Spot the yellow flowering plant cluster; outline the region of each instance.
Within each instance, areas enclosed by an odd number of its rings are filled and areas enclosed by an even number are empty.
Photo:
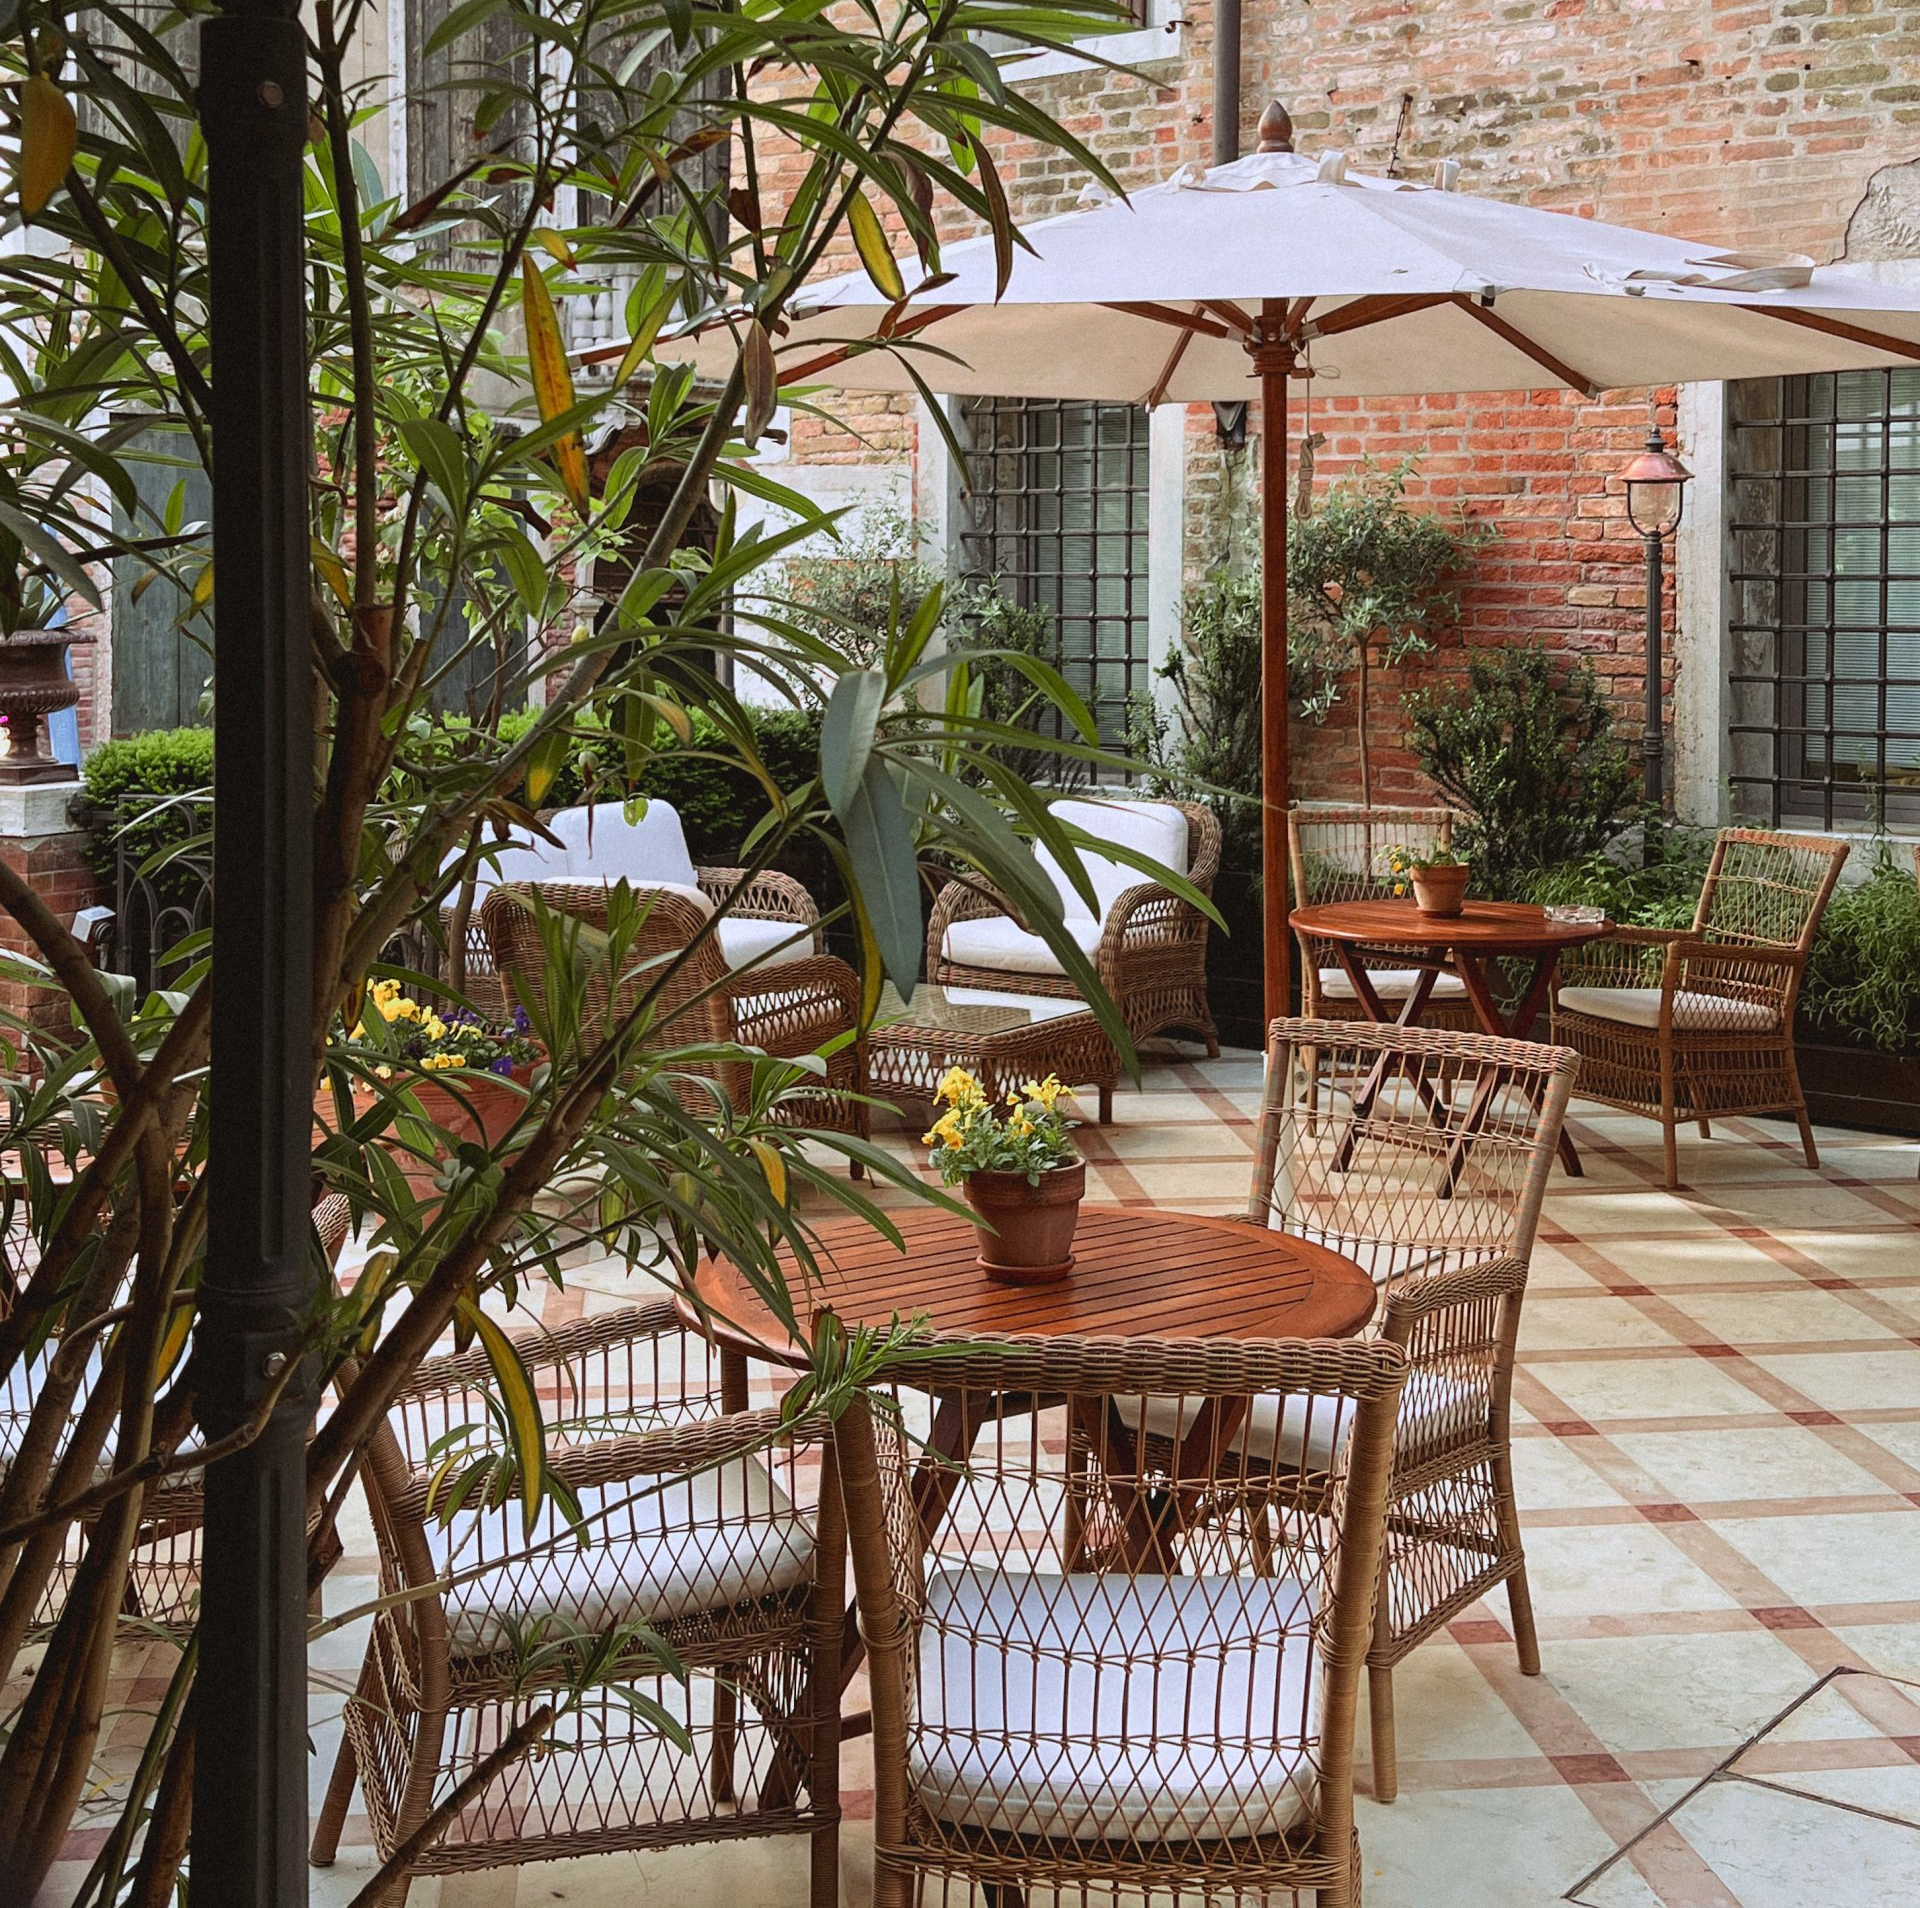
[[[485,1071],[506,1075],[540,1057],[539,1044],[529,1037],[524,1011],[516,1009],[514,1025],[497,1029],[464,1009],[446,1013],[407,994],[396,980],[380,979],[370,985],[363,1012],[352,1033],[355,1041],[372,1045],[427,1073],[451,1070]],[[392,1077],[392,1065],[381,1063],[374,1069],[381,1078]]]
[[[952,1185],[979,1171],[1022,1173],[1036,1187],[1042,1174],[1073,1162],[1078,1156],[1070,1135],[1074,1126],[1061,1105],[1074,1097],[1055,1074],[1008,1091],[997,1107],[974,1075],[958,1067],[949,1069],[936,1090],[936,1103],[943,1109],[922,1141],[932,1149],[944,1183]]]
[[[1381,873],[1389,884],[1391,893],[1398,898],[1412,893],[1412,876],[1415,871],[1438,867],[1454,867],[1466,865],[1463,858],[1445,849],[1437,847],[1419,853],[1403,845],[1396,844],[1385,849],[1380,857]]]

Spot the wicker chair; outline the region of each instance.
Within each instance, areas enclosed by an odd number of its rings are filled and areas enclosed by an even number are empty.
[[[1581,1054],[1581,1096],[1655,1119],[1663,1126],[1665,1184],[1678,1185],[1677,1127],[1691,1120],[1709,1137],[1711,1117],[1786,1112],[1797,1121],[1808,1167],[1818,1168],[1818,1154],[1797,1072],[1793,1036],[1794,1015],[1807,954],[1849,851],[1844,841],[1727,828],[1719,835],[1690,930],[1621,927],[1562,962],[1551,1037]]]
[[[1209,1057],[1217,1057],[1220,1044],[1206,994],[1207,917],[1134,868],[1087,851],[1081,856],[1102,904],[1097,918],[1044,851],[1038,856],[1061,894],[1068,931],[1076,936],[1137,1043],[1172,1028],[1188,1029],[1203,1037]],[[937,897],[928,925],[926,970],[929,980],[942,986],[1062,999],[1077,998],[1079,990],[1041,939],[1027,930],[1013,905],[976,881],[953,881]],[[1220,860],[1220,828],[1210,809],[1196,803],[1070,801],[1057,803],[1056,815],[1097,838],[1121,838],[1184,875],[1197,890],[1210,896]],[[1184,843],[1176,830],[1184,818]]]
[[[313,1845],[313,1862],[331,1863],[358,1773],[379,1856],[387,1861],[538,1701],[566,1689],[579,1653],[617,1633],[614,1665],[534,1754],[509,1762],[409,1864],[407,1878],[583,1855],[788,1834],[811,1836],[813,1908],[838,1903],[838,1671],[845,1604],[844,1525],[816,1422],[783,1426],[777,1409],[717,1415],[721,1389],[707,1345],[685,1333],[673,1301],[664,1298],[520,1339],[520,1352],[545,1400],[549,1472],[574,1492],[590,1541],[583,1541],[549,1499],[528,1537],[518,1497],[490,1509],[474,1490],[450,1516],[436,1505],[434,1478],[463,1425],[479,1433],[461,1456],[484,1457],[492,1448],[488,1361],[481,1350],[433,1361],[413,1376],[370,1446],[364,1473],[380,1556],[380,1593],[397,1601],[378,1613]],[[629,1694],[665,1708],[696,1745],[689,1757]],[[666,1673],[648,1630],[687,1670],[686,1681]]]
[[[1453,811],[1445,808],[1356,807],[1292,808],[1287,817],[1290,872],[1296,905],[1307,906],[1388,898],[1397,888],[1386,870],[1387,855],[1397,847],[1418,854],[1451,848]],[[1301,957],[1302,1012],[1306,1017],[1338,1020],[1368,1017],[1332,944],[1295,931]],[[1441,973],[1422,1012],[1421,1024],[1473,1031],[1479,1026],[1463,983],[1456,974]],[[1397,1007],[1412,994],[1419,970],[1365,953],[1359,957],[1383,1003]]]
[[[822,953],[817,904],[801,882],[779,871],[694,866],[677,812],[670,804],[653,798],[637,824],[626,821],[623,803],[557,810],[544,819],[557,841],[545,841],[527,829],[513,828],[505,845],[489,848],[476,864],[475,888],[465,930],[467,992],[487,1013],[504,1013],[508,1001],[479,916],[487,892],[500,884],[627,879],[633,885],[697,886],[721,914],[718,932],[726,964],[734,970]],[[457,928],[457,908],[451,904],[441,909],[442,939],[450,946]],[[449,856],[444,873],[466,860],[464,848]]]
[[[125,1613],[182,1641],[197,1623],[204,1496],[202,1475],[197,1471],[162,1479],[144,1492],[135,1544],[130,1554]],[[32,1357],[19,1360],[0,1387],[0,1477],[18,1451],[60,1342],[55,1340]],[[351,1227],[350,1206],[344,1197],[333,1194],[313,1209],[315,1236],[329,1266],[336,1264]],[[65,1552],[56,1565],[35,1619],[50,1624],[58,1615],[82,1555],[90,1518],[80,1531],[69,1533]],[[72,1405],[75,1423],[97,1384],[102,1362],[97,1343],[89,1355]]]
[[[1277,1020],[1271,1030],[1257,1159],[1247,1217],[1342,1251],[1369,1269],[1388,1297],[1381,1336],[1405,1349],[1409,1362],[1388,1497],[1382,1583],[1368,1658],[1374,1796],[1389,1802],[1396,1792],[1392,1669],[1448,1619],[1505,1582],[1522,1673],[1540,1671],[1511,1464],[1509,1408],[1513,1364],[1531,1249],[1577,1061],[1567,1050],[1473,1034],[1350,1023]],[[1325,1436],[1308,1425],[1290,1442],[1327,1454]]]
[[[1083,1899],[1134,1890],[1198,1901],[1269,1899],[1315,1889],[1324,1905],[1359,1901],[1359,1852],[1353,1824],[1352,1762],[1359,1669],[1366,1649],[1394,1412],[1405,1362],[1394,1346],[1326,1341],[1057,1339],[944,1345],[936,1376],[939,1421],[980,1427],[955,1463],[919,1456],[927,1402],[906,1394],[901,1417],[855,1403],[834,1426],[873,1698],[875,1906],[974,1899],[1017,1908],[1031,1888]],[[1330,1505],[1321,1475],[1282,1487],[1279,1451],[1254,1491],[1237,1491],[1214,1462],[1224,1441],[1268,1395],[1345,1428]],[[1168,1460],[1146,1464],[1140,1429],[1117,1400],[1149,1393],[1182,1401],[1195,1427]],[[1078,1427],[1086,1456],[1070,1458],[1069,1424]]]
[[[860,985],[852,969],[834,956],[814,955],[744,970],[729,970],[715,934],[701,935],[710,911],[677,889],[642,889],[634,894],[645,914],[617,983],[604,959],[589,974],[586,1026],[609,1023],[649,987],[660,984],[648,1046],[666,1049],[732,1041],[790,1059],[813,1053],[830,1038],[853,1031],[859,1019]],[[537,1019],[544,1018],[547,952],[530,899],[536,892],[549,910],[570,917],[596,933],[605,930],[612,889],[599,882],[557,882],[532,889],[504,886],[491,890],[481,908],[482,926],[496,970],[507,977],[509,993]],[[851,1041],[827,1059],[826,1092],[797,1094],[783,1103],[782,1115],[802,1125],[866,1136],[870,1110],[860,1094],[865,1078],[865,1042]],[[745,1065],[690,1063],[676,1069],[685,1076],[713,1078],[738,1104],[747,1088]],[[662,960],[691,947],[691,954],[662,980]]]

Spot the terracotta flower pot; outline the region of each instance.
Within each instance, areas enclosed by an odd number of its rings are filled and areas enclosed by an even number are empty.
[[[525,1095],[488,1070],[450,1070],[459,1084],[458,1091],[430,1078],[412,1081],[412,1090],[424,1117],[452,1136],[453,1145],[471,1141],[492,1149],[526,1107]],[[415,1196],[424,1199],[438,1195],[434,1174],[452,1149],[443,1145],[432,1163],[395,1141],[390,1149]],[[336,1123],[332,1092],[324,1087],[316,1094],[315,1108],[320,1124],[330,1132]],[[355,1092],[356,1118],[376,1102],[372,1092]],[[516,1066],[511,1077],[523,1090],[531,1074],[531,1066]]]
[[[1411,869],[1411,878],[1416,904],[1422,914],[1443,918],[1454,918],[1462,914],[1470,869],[1465,865],[1435,865]]]
[[[1085,1187],[1085,1163],[1078,1159],[1041,1175],[1036,1186],[1024,1174],[1004,1172],[975,1172],[964,1181],[965,1198],[981,1221],[978,1262],[989,1279],[1010,1284],[1044,1284],[1066,1278],[1073,1265],[1072,1245]]]

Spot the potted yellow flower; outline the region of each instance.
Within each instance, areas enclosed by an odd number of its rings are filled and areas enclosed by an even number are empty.
[[[973,1074],[955,1067],[942,1078],[935,1097],[943,1110],[924,1137],[946,1185],[961,1185],[980,1232],[979,1263],[989,1278],[1005,1283],[1038,1284],[1065,1278],[1074,1263],[1071,1248],[1085,1186],[1085,1165],[1070,1139],[1073,1125],[1060,1105],[1073,1097],[1056,1075],[1010,1090],[997,1108]]]

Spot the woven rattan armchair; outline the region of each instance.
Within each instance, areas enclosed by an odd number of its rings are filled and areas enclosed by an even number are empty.
[[[1568,1050],[1474,1034],[1352,1023],[1277,1020],[1271,1029],[1258,1152],[1247,1217],[1342,1251],[1366,1267],[1387,1294],[1381,1333],[1409,1355],[1387,1506],[1381,1588],[1368,1658],[1374,1796],[1388,1802],[1396,1795],[1392,1669],[1423,1639],[1504,1581],[1522,1673],[1539,1674],[1540,1664],[1512,1473],[1509,1419],[1512,1371],[1531,1250],[1577,1060]],[[1328,1451],[1324,1437],[1306,1425],[1286,1445]]]
[[[1211,1058],[1220,1048],[1206,989],[1207,918],[1194,907],[1130,866],[1087,851],[1081,857],[1102,903],[1097,918],[1043,851],[1039,858],[1061,893],[1068,931],[1076,936],[1136,1042],[1177,1027],[1200,1034]],[[941,890],[929,918],[926,969],[929,980],[941,986],[1073,1000],[1079,990],[1041,938],[1029,931],[1011,903],[977,880],[955,881]],[[1186,802],[1101,802],[1073,800],[1056,805],[1061,817],[1098,838],[1119,839],[1152,855],[1164,838],[1171,850],[1154,856],[1210,897],[1220,855],[1220,826],[1208,807]]]
[[[644,917],[627,956],[627,972],[615,978],[605,960],[589,971],[587,1028],[627,1011],[643,991],[659,985],[651,1046],[673,1048],[732,1042],[791,1059],[813,1053],[832,1037],[852,1032],[859,1018],[860,984],[851,967],[834,956],[814,955],[739,971],[729,969],[703,904],[674,889],[641,889],[634,893]],[[501,886],[488,893],[480,914],[495,969],[507,977],[510,996],[537,1016],[545,999],[547,954],[530,901],[536,891],[547,907],[603,932],[613,889],[597,882],[557,882],[531,889]],[[802,1125],[867,1135],[870,1109],[859,1095],[865,1080],[865,1042],[852,1040],[827,1058],[825,1092],[794,1095],[783,1103],[783,1114]],[[747,1088],[743,1064],[687,1064],[682,1073],[716,1078],[737,1104]],[[663,958],[691,948],[690,956],[663,978]]]
[[[1060,1337],[961,1347],[950,1338],[924,1382],[937,1385],[936,1427],[977,1427],[952,1462],[922,1456],[929,1402],[904,1393],[900,1418],[856,1402],[835,1425],[873,1700],[875,1908],[974,1899],[1019,1908],[1031,1890],[1249,1902],[1317,1890],[1322,1905],[1358,1902],[1359,1852],[1353,1825],[1352,1766],[1359,1670],[1366,1649],[1401,1353],[1389,1345],[1326,1341],[1128,1340]],[[1214,1460],[1259,1400],[1274,1395],[1344,1431],[1330,1499],[1322,1476],[1296,1475],[1289,1490],[1278,1451],[1254,1489],[1239,1488]],[[1149,1393],[1175,1401],[1193,1432],[1147,1465],[1142,1424],[1117,1401]]]
[[[448,1519],[435,1509],[434,1479],[460,1426],[479,1431],[462,1457],[489,1451],[488,1360],[479,1350],[422,1366],[371,1443],[364,1472],[380,1556],[380,1610],[314,1839],[313,1862],[332,1862],[357,1773],[380,1858],[387,1861],[532,1706],[566,1686],[563,1639],[591,1640],[644,1623],[686,1668],[687,1681],[665,1673],[652,1643],[631,1634],[605,1687],[593,1689],[538,1751],[500,1771],[409,1864],[408,1877],[619,1851],[790,1834],[812,1837],[812,1908],[838,1903],[838,1671],[845,1605],[844,1524],[816,1423],[783,1426],[777,1409],[717,1415],[721,1392],[709,1347],[684,1332],[674,1303],[665,1299],[519,1339],[521,1354],[543,1397],[550,1473],[572,1490],[586,1525],[584,1540],[550,1498],[528,1537],[518,1496],[490,1509],[474,1491]],[[695,1743],[691,1757],[619,1693],[623,1688],[665,1708]]]
[[[508,1002],[480,917],[485,895],[496,885],[559,881],[628,880],[633,886],[663,884],[699,889],[721,914],[717,932],[728,967],[736,969],[817,955],[823,951],[817,904],[802,882],[780,871],[694,865],[677,812],[669,803],[652,798],[637,823],[627,821],[623,803],[555,810],[543,819],[554,840],[547,840],[522,827],[511,830],[507,845],[490,850],[476,865],[475,887],[463,934],[468,995],[488,1013],[504,1013]],[[441,910],[442,938],[450,948],[459,930],[457,903]],[[448,857],[449,870],[466,859],[464,848]]]
[[[1389,854],[1399,848],[1416,855],[1450,850],[1454,815],[1448,808],[1345,807],[1294,807],[1287,816],[1289,862],[1295,906],[1307,906],[1389,898],[1404,889],[1387,871]],[[1309,1018],[1365,1019],[1367,1015],[1331,943],[1295,931],[1301,957],[1302,1013]],[[1421,1024],[1475,1030],[1478,1024],[1461,979],[1454,973],[1441,973],[1421,1013]],[[1383,1004],[1399,1009],[1415,989],[1419,969],[1362,952],[1358,956]]]
[[[202,1473],[192,1471],[165,1477],[148,1486],[143,1494],[138,1531],[130,1557],[124,1613],[183,1641],[197,1621],[204,1494]],[[0,1479],[19,1450],[35,1404],[62,1343],[54,1339],[32,1357],[18,1360],[0,1387]],[[88,1517],[79,1530],[68,1533],[35,1618],[50,1624],[60,1612],[94,1520]],[[329,1267],[337,1263],[351,1226],[349,1201],[336,1194],[321,1201],[312,1212],[315,1235]],[[65,1452],[71,1426],[78,1422],[96,1391],[102,1364],[97,1337],[90,1349],[55,1461]],[[55,1495],[65,1497],[84,1480],[75,1478]]]
[[[1692,1120],[1708,1138],[1711,1117],[1789,1112],[1797,1122],[1808,1167],[1818,1168],[1818,1153],[1797,1071],[1792,1027],[1804,968],[1815,933],[1849,852],[1845,841],[1727,828],[1717,840],[1691,929],[1619,928],[1562,961],[1551,1037],[1581,1054],[1581,1096],[1658,1120],[1663,1130],[1665,1184],[1678,1185],[1677,1127]]]

